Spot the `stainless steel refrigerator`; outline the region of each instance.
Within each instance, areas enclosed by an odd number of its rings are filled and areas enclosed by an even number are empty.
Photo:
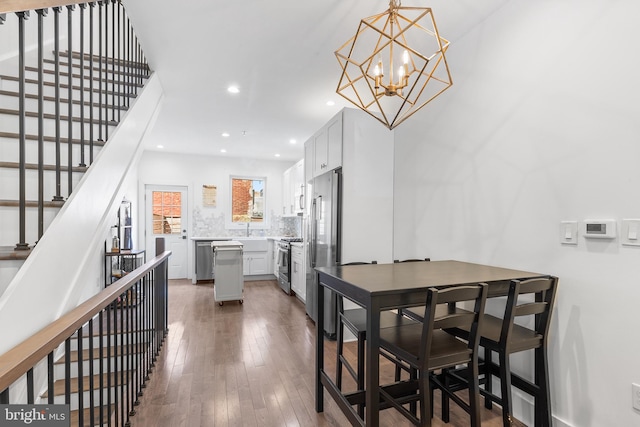
[[[339,169],[324,174],[315,178],[309,183],[307,194],[310,194],[308,211],[307,232],[308,252],[306,286],[306,311],[313,321],[317,321],[317,298],[318,294],[317,277],[314,268],[319,267],[332,266],[340,263],[341,236],[341,170]],[[324,316],[325,334],[331,338],[335,337],[336,329],[336,297],[334,293],[325,291],[324,296],[325,300],[324,304],[325,310]]]

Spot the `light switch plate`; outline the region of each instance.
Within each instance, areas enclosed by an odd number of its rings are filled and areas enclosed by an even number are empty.
[[[623,219],[621,226],[621,234],[620,236],[621,244],[627,246],[640,246],[640,219]]]
[[[560,231],[559,235],[561,244],[573,245],[577,245],[578,224],[577,221],[561,221],[560,226]]]

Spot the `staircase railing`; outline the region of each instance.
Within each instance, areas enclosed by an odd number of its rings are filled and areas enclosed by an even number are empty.
[[[7,352],[0,356],[0,404],[35,404],[40,396],[43,404],[70,404],[72,393],[77,394],[76,410],[71,413],[71,425],[128,425],[129,419],[133,415],[168,330],[167,311],[167,270],[170,251],[165,251],[163,239],[158,239],[155,250],[158,255]],[[55,380],[54,365],[62,362],[64,366],[64,378]],[[26,396],[13,396],[9,389],[26,390]],[[45,392],[39,393],[37,378],[40,378]],[[72,376],[72,364],[76,365],[77,377]],[[56,400],[55,395],[64,396],[64,402]],[[88,373],[88,382],[82,379]]]
[[[18,201],[0,200],[0,206],[18,206],[18,241],[15,246],[15,251],[26,251],[31,248],[27,235],[28,207],[37,207],[37,242],[45,231],[45,207],[60,207],[65,199],[63,177],[66,173],[66,198],[71,194],[74,184],[73,174],[94,162],[94,147],[104,145],[112,129],[122,119],[122,111],[129,108],[131,98],[136,97],[150,71],[146,58],[128,17],[120,0],[107,0],[87,2],[56,0],[7,0],[0,2],[0,35],[10,20],[17,19],[16,75],[0,75],[0,80],[17,81],[18,110],[14,112],[3,111],[4,114],[11,114],[18,124],[18,162]],[[37,25],[37,41],[37,68],[28,66],[26,61],[31,52],[26,46],[25,35],[29,25]],[[27,140],[37,140],[37,165],[27,162]],[[55,141],[55,160],[48,164],[45,160],[45,141]],[[45,170],[55,169],[55,185],[47,185],[44,180]],[[55,135],[47,135],[44,120],[55,120]],[[27,99],[37,99],[37,112],[27,111],[25,106]],[[38,121],[37,129],[27,127],[26,118],[36,116]],[[37,186],[31,193],[37,194],[37,200],[27,200],[28,185]],[[38,180],[27,179],[28,169],[37,169]],[[45,35],[45,19],[53,19],[52,31]],[[54,103],[54,115],[45,113],[44,103]],[[47,45],[53,45],[53,59],[48,59],[45,53]],[[15,163],[0,159],[0,167],[14,167]],[[54,96],[44,95],[46,86],[54,86]],[[46,70],[43,64],[54,63],[55,70]],[[0,130],[0,137],[9,138],[15,137]],[[28,72],[37,72],[37,79],[27,77]],[[37,84],[37,94],[26,88]],[[54,81],[46,81],[45,75],[53,74]],[[65,163],[61,151],[65,147],[67,152]],[[54,194],[45,194],[48,188],[56,189]],[[61,19],[66,19],[66,25],[60,23]],[[62,115],[61,110],[67,110],[66,116]],[[66,52],[60,47],[66,43]],[[1,91],[0,95],[7,95],[7,91]]]

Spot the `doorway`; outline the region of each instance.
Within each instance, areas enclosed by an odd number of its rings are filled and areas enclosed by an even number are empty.
[[[162,236],[165,240],[165,248],[173,252],[169,258],[168,279],[174,279],[187,278],[188,267],[188,244],[187,235],[188,225],[187,202],[188,188],[184,186],[145,185],[145,208],[146,216],[145,221],[147,257],[151,259],[155,252],[155,239]]]

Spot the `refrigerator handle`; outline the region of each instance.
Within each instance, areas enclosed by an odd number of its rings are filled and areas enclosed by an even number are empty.
[[[309,250],[311,265],[312,269],[316,264],[316,240],[317,232],[316,209],[316,201],[314,198],[311,203],[310,216],[311,241],[309,243]]]
[[[316,213],[317,220],[322,220],[322,196],[318,196],[316,200],[319,199],[319,202],[320,203],[316,202],[316,207],[317,208]]]

